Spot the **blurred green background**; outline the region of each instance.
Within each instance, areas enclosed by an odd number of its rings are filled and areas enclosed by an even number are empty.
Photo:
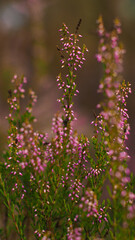
[[[75,99],[75,113],[78,119],[74,126],[81,132],[91,137],[92,131],[90,123],[94,119],[93,112],[101,98],[97,93],[98,84],[102,74],[101,66],[96,62],[95,55],[97,51],[98,43],[98,36],[96,33],[96,20],[101,13],[104,20],[105,26],[108,31],[112,29],[114,17],[118,17],[122,24],[122,33],[121,40],[124,44],[125,48],[127,52],[124,61],[124,76],[126,80],[131,82],[132,86],[132,93],[128,101],[128,106],[130,118],[131,132],[128,142],[132,159],[135,157],[135,112],[134,108],[135,96],[135,23],[135,0],[46,0],[0,0],[0,151],[2,151],[6,142],[8,124],[4,117],[8,114],[8,106],[7,102],[8,90],[11,86],[10,81],[14,74],[22,75],[23,74],[27,77],[28,81],[27,87],[32,87],[36,92],[38,96],[38,101],[34,109],[34,113],[38,120],[35,126],[38,129],[47,132],[51,135],[51,120],[55,112],[59,109],[59,105],[56,101],[61,92],[57,90],[56,77],[60,71],[60,57],[56,47],[59,43],[59,35],[58,30],[61,26],[63,22],[67,24],[71,32],[74,32],[79,19],[82,18],[82,23],[79,31],[83,36],[83,41],[89,50],[87,56],[87,60],[84,64],[84,68],[78,72],[78,88],[80,92],[79,96]],[[133,160],[129,166],[135,169]]]

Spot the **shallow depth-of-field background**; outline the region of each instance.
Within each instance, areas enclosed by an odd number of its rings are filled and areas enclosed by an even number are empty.
[[[93,118],[93,111],[100,99],[100,95],[97,95],[97,90],[100,79],[102,75],[101,66],[97,62],[95,58],[98,44],[98,36],[96,32],[96,20],[101,13],[107,30],[111,30],[113,20],[116,16],[121,20],[123,32],[121,38],[126,50],[124,62],[124,73],[125,79],[131,83],[133,91],[128,101],[128,106],[130,118],[131,129],[131,133],[128,144],[130,148],[130,154],[132,158],[130,165],[135,173],[135,168],[132,163],[135,157],[135,147],[134,143],[135,135],[135,108],[134,106],[135,100],[135,33],[134,29],[135,23],[135,0],[115,0],[111,1],[105,0],[83,0],[70,0],[66,1],[62,0],[1,0],[0,3],[0,151],[1,153],[6,143],[7,130],[8,124],[4,117],[8,114],[8,106],[6,101],[10,87],[10,80],[14,74],[22,75],[23,73],[28,79],[28,87],[32,87],[36,92],[38,96],[38,101],[34,109],[34,113],[38,120],[34,127],[38,129],[47,132],[51,135],[51,120],[55,112],[60,108],[56,100],[60,93],[57,89],[56,81],[56,77],[60,71],[60,57],[56,47],[59,43],[59,35],[58,30],[64,21],[68,25],[71,32],[74,31],[79,19],[83,20],[79,31],[83,36],[83,42],[85,42],[89,50],[83,71],[78,72],[78,89],[81,91],[77,99],[75,99],[75,110],[78,120],[75,124],[78,131],[91,136],[92,132],[90,123]]]

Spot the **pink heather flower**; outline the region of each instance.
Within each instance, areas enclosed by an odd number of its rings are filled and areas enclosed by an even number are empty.
[[[23,83],[27,83],[27,78],[25,76],[23,79]]]
[[[104,219],[107,223],[108,221],[108,220],[105,216]]]
[[[99,86],[99,89],[103,89],[104,86],[102,82]]]
[[[114,106],[114,102],[110,100],[108,103],[108,107],[111,108],[115,107]]]
[[[135,194],[131,192],[129,192],[129,198],[133,200],[135,200]]]
[[[81,209],[83,203],[83,211],[87,213],[87,217],[91,217],[92,216],[97,217],[97,212],[98,214],[97,208],[98,204],[96,196],[92,190],[90,189],[89,189],[85,192],[85,196],[81,198],[81,202],[82,202],[79,206]]]
[[[106,50],[106,46],[104,44],[101,48],[102,51],[105,51]]]
[[[102,62],[102,55],[100,54],[96,54],[96,58],[98,62]]]
[[[116,63],[119,63],[120,59],[120,53],[119,48],[117,48],[114,53],[114,55]]]
[[[119,137],[118,136],[117,140],[119,144],[122,144],[123,142],[123,140]]]
[[[127,191],[125,190],[124,189],[121,193],[121,196],[125,197],[127,195]]]
[[[115,152],[112,150],[109,150],[107,153],[109,154],[107,155],[111,155]]]
[[[110,73],[110,69],[108,68],[104,71],[108,74]]]
[[[126,167],[125,172],[128,176],[130,173],[130,169],[128,168],[127,169]]]
[[[127,158],[127,154],[124,150],[123,152],[120,152],[119,156],[120,160],[122,160],[126,158]]]
[[[121,173],[117,171],[115,174],[115,175],[117,178],[121,178]]]
[[[107,96],[110,98],[112,98],[114,96],[114,92],[112,90],[108,89],[105,90]]]
[[[82,229],[78,227],[78,228],[73,229],[72,225],[70,225],[70,226],[67,230],[68,234],[67,232],[67,239],[70,240],[81,240],[81,235]]]
[[[112,77],[106,77],[104,80],[106,84],[108,84],[112,81]]]
[[[105,120],[108,120],[109,116],[109,113],[107,112],[101,112],[101,113]]]

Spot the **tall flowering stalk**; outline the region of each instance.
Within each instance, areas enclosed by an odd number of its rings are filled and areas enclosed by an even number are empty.
[[[108,176],[112,186],[111,197],[113,201],[112,210],[113,214],[113,218],[112,222],[113,228],[112,235],[113,239],[119,239],[116,237],[124,235],[123,226],[125,227],[125,232],[128,236],[128,225],[129,219],[134,217],[134,207],[131,208],[132,204],[135,199],[135,195],[127,189],[127,185],[130,181],[130,171],[128,167],[127,168],[127,163],[130,157],[128,154],[128,149],[125,142],[128,136],[130,128],[128,122],[129,117],[127,112],[126,103],[126,99],[131,91],[130,84],[125,82],[121,74],[123,67],[123,56],[125,51],[122,45],[119,41],[119,36],[121,32],[121,24],[117,18],[114,22],[114,30],[108,33],[105,29],[103,23],[101,16],[98,20],[98,31],[100,38],[98,53],[96,56],[97,60],[103,64],[104,70],[104,74],[99,86],[99,90],[98,91],[103,93],[104,97],[104,101],[97,106],[102,109],[98,117],[98,122],[100,130],[101,129],[104,140],[105,148],[110,159],[108,164],[109,168]],[[121,218],[119,215],[119,211],[121,211]]]
[[[62,27],[60,30],[59,30],[61,34],[61,43],[62,47],[61,48],[57,47],[57,48],[60,53],[61,57],[61,68],[65,68],[66,74],[66,76],[64,80],[62,74],[60,73],[57,78],[59,89],[62,89],[63,93],[63,95],[59,100],[58,98],[58,102],[61,102],[65,115],[63,121],[65,127],[70,125],[71,121],[74,120],[74,113],[72,109],[73,106],[72,97],[78,95],[76,94],[80,92],[76,89],[76,71],[80,68],[82,67],[84,60],[85,62],[85,56],[84,58],[85,51],[89,51],[88,50],[84,44],[82,48],[78,45],[79,40],[82,36],[81,35],[77,33],[79,27],[81,23],[81,18],[76,29],[76,33],[74,34],[70,34],[68,28],[64,23]]]

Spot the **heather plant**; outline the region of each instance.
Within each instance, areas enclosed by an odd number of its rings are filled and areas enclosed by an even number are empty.
[[[127,163],[130,157],[128,152],[128,148],[125,142],[128,136],[130,128],[128,121],[129,116],[128,115],[126,105],[126,99],[131,91],[130,84],[125,82],[121,74],[123,66],[122,67],[123,59],[123,55],[125,51],[123,47],[119,42],[119,35],[121,32],[121,26],[119,21],[117,18],[114,22],[114,29],[111,33],[107,33],[104,28],[102,18],[99,18],[98,21],[99,26],[98,31],[100,38],[99,51],[96,56],[98,61],[103,63],[104,69],[104,75],[102,80],[99,86],[99,92],[102,92],[104,95],[104,101],[97,107],[102,107],[102,111],[100,113],[98,117],[98,123],[101,130],[104,141],[106,151],[110,159],[108,165],[109,163],[109,168],[108,175],[111,185],[110,197],[112,198],[112,214],[111,224],[113,227],[112,238],[120,239],[124,235],[126,240],[130,234],[130,229],[129,225],[131,226],[135,217],[135,206],[134,202],[135,198],[135,194],[126,186],[130,181],[130,171],[128,167]],[[119,210],[121,214],[119,217]]]
[[[81,48],[78,40],[82,37],[78,32],[81,23],[81,19],[77,26],[74,34],[70,34],[68,28],[64,23],[60,31],[60,46],[57,46],[61,59],[61,72],[57,78],[58,88],[62,91],[62,95],[58,100],[61,106],[61,110],[52,118],[52,129],[53,135],[52,139],[45,133],[35,131],[33,124],[35,119],[32,113],[32,109],[37,100],[35,93],[30,89],[29,92],[29,101],[25,109],[21,110],[21,105],[25,95],[25,85],[27,81],[25,77],[20,78],[15,75],[12,80],[13,87],[9,92],[9,96],[8,100],[10,113],[7,118],[9,123],[8,140],[8,145],[7,149],[4,153],[0,166],[0,196],[5,208],[6,221],[4,223],[3,231],[1,228],[1,239],[10,239],[11,233],[17,232],[17,239],[42,239],[40,240],[59,239],[77,240],[86,239],[129,239],[134,239],[135,235],[134,225],[135,217],[135,208],[134,179],[128,167],[127,163],[129,159],[129,155],[126,143],[130,128],[128,122],[128,115],[126,105],[126,99],[131,91],[130,84],[123,80],[122,73],[123,55],[125,51],[119,41],[119,35],[121,32],[120,22],[116,19],[114,23],[114,30],[109,33],[105,30],[101,16],[98,20],[98,31],[100,38],[99,48],[96,56],[98,61],[102,63],[104,74],[99,86],[99,92],[103,93],[104,99],[97,107],[102,110],[95,118],[93,122],[94,128],[94,136],[90,139],[83,135],[79,135],[73,128],[73,123],[76,119],[73,108],[73,99],[79,92],[77,89],[77,70],[83,66],[87,49],[84,44]],[[107,184],[109,196],[104,198],[104,192]]]

